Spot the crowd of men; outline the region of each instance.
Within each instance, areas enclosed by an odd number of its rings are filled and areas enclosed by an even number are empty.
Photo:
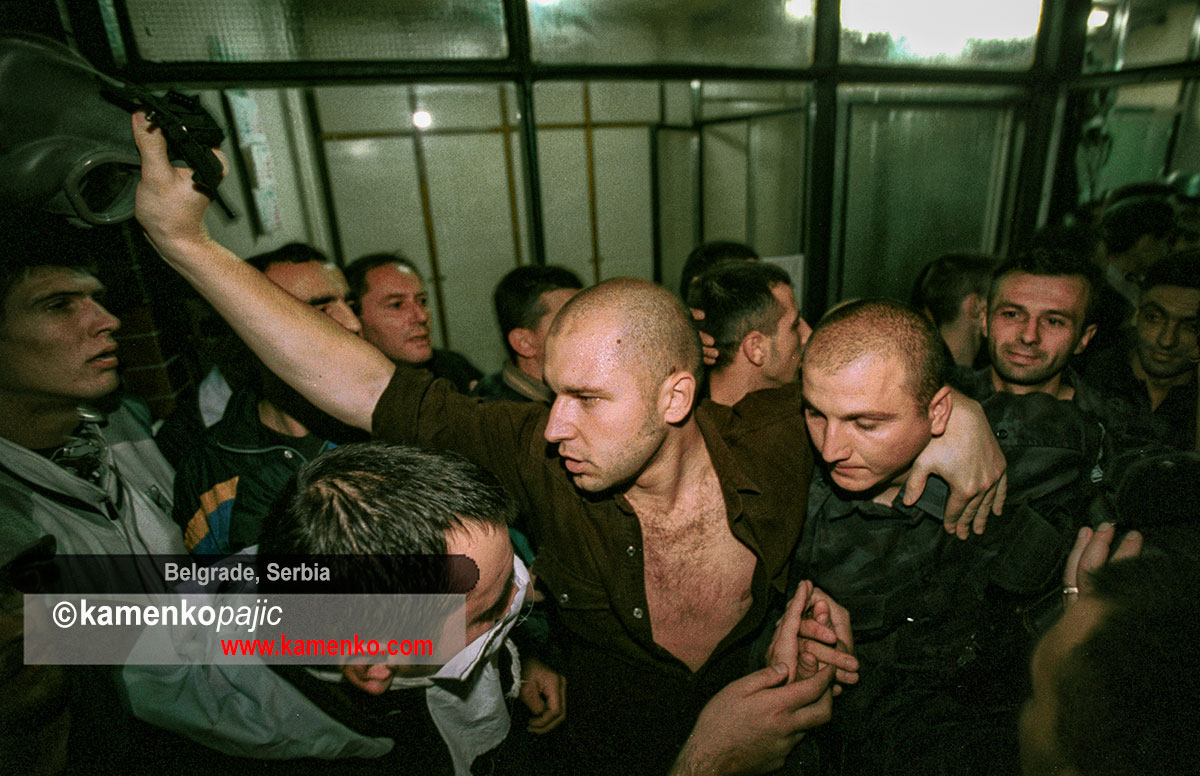
[[[267,772],[793,774],[1186,773],[1200,769],[1198,658],[1194,502],[1173,511],[1130,507],[1153,474],[1195,482],[1200,252],[1159,250],[1160,224],[1130,226],[1138,201],[1112,205],[1106,250],[1047,231],[1005,261],[950,254],[925,268],[908,304],[884,299],[845,300],[809,326],[785,272],[736,242],[701,245],[685,265],[679,296],[646,280],[612,279],[588,288],[562,267],[517,267],[498,283],[493,301],[508,362],[486,377],[459,354],[434,348],[426,290],[415,265],[395,253],[364,256],[341,271],[315,248],[294,244],[243,261],[210,239],[202,223],[208,200],[167,157],[162,134],[138,113],[133,132],[143,159],[137,216],[151,242],[256,354],[258,379],[231,392],[220,419],[198,434],[175,471],[156,449],[145,414],[118,390],[117,321],[105,308],[85,237],[38,213],[5,220],[0,279],[0,558],[4,599],[0,759],[23,772],[168,772],[244,766]],[[464,612],[465,647],[437,666],[349,660],[338,666],[128,665],[115,670],[21,666],[19,588],[53,555],[192,556],[206,566],[330,555],[355,558],[354,593],[390,594],[412,583],[383,557],[464,555],[475,569]],[[1127,325],[1105,331],[1106,297],[1133,297]],[[148,593],[173,589],[150,575]]]

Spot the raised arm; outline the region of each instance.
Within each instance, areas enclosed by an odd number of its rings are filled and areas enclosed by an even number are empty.
[[[350,424],[370,431],[373,408],[393,374],[394,366],[381,352],[342,328],[326,316],[296,300],[214,240],[208,234],[202,220],[210,200],[193,186],[191,169],[173,167],[168,160],[165,140],[161,132],[151,126],[142,112],[133,116],[133,134],[142,159],[142,175],[136,197],[136,215],[151,240],[166,260],[225,318],[265,365],[322,410]]]

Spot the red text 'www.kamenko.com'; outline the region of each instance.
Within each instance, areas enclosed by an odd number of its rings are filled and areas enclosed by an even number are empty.
[[[290,638],[283,632],[278,638],[264,639],[219,639],[223,656],[294,657],[433,657],[434,645],[431,640],[411,639],[363,639],[356,633],[353,638],[339,639],[318,639]]]

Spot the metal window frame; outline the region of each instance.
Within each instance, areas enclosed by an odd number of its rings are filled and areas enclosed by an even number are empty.
[[[798,252],[806,254],[806,305],[811,315],[824,307],[830,289],[838,161],[839,121],[837,87],[854,83],[989,86],[1016,86],[1027,92],[1026,129],[1012,196],[1012,220],[1007,234],[1027,233],[1054,215],[1053,202],[1061,204],[1073,177],[1067,169],[1079,131],[1073,120],[1083,93],[1092,88],[1167,80],[1189,81],[1200,77],[1200,66],[1195,61],[1084,75],[1081,70],[1090,0],[1044,0],[1032,67],[1026,70],[956,69],[900,65],[855,65],[839,63],[840,26],[838,0],[816,0],[812,65],[799,68],[770,68],[695,64],[617,65],[567,65],[534,62],[526,0],[502,0],[508,56],[497,59],[399,61],[213,62],[151,62],[140,57],[125,0],[112,0],[124,46],[124,63],[117,63],[107,39],[98,0],[59,0],[80,50],[100,68],[150,86],[184,83],[190,88],[307,88],[314,85],[426,83],[507,81],[515,85],[520,106],[520,150],[524,163],[524,185],[532,262],[545,263],[545,225],[542,213],[533,85],[542,80],[795,81],[812,84],[811,120],[808,136],[806,215]],[[697,223],[702,225],[703,199],[696,197]],[[661,275],[660,258],[656,254],[655,275]],[[656,215],[653,243],[659,246]],[[657,162],[652,138],[651,161]]]

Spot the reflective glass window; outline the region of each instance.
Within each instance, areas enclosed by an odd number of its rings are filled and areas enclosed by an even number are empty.
[[[742,0],[736,4],[721,0],[533,0],[528,0],[533,59],[543,62],[582,64],[623,64],[688,63],[770,67],[805,67],[812,62],[814,0]]]
[[[1125,184],[1155,180],[1167,172],[1168,156],[1179,113],[1180,82],[1133,85],[1092,93],[1089,103],[1097,113],[1086,121],[1075,159],[1080,185],[1081,201],[1094,200]]]
[[[896,98],[889,90],[878,90],[868,102],[856,89],[841,94],[846,121],[841,206],[844,212],[841,275],[831,290],[835,299],[868,296],[906,297],[921,265],[946,252],[992,252],[1005,213],[1007,188],[1011,183],[1016,128],[1013,108],[1005,104],[974,104],[931,90],[926,104]],[[977,103],[982,93],[976,88],[974,98]]]
[[[1089,15],[1084,67],[1085,72],[1100,72],[1142,66],[1186,61],[1195,50],[1196,20],[1199,3],[1194,0],[1096,0]]]
[[[1029,68],[1033,64],[1034,46],[1041,14],[1042,0],[841,0],[841,38],[839,56],[841,62],[860,64],[909,65],[1017,70]]]
[[[400,4],[389,0],[288,0],[193,0],[165,3],[160,0],[127,0],[126,4],[140,57],[152,61],[280,61],[343,60],[417,60],[474,58],[502,58],[508,54],[501,0],[417,0]]]

